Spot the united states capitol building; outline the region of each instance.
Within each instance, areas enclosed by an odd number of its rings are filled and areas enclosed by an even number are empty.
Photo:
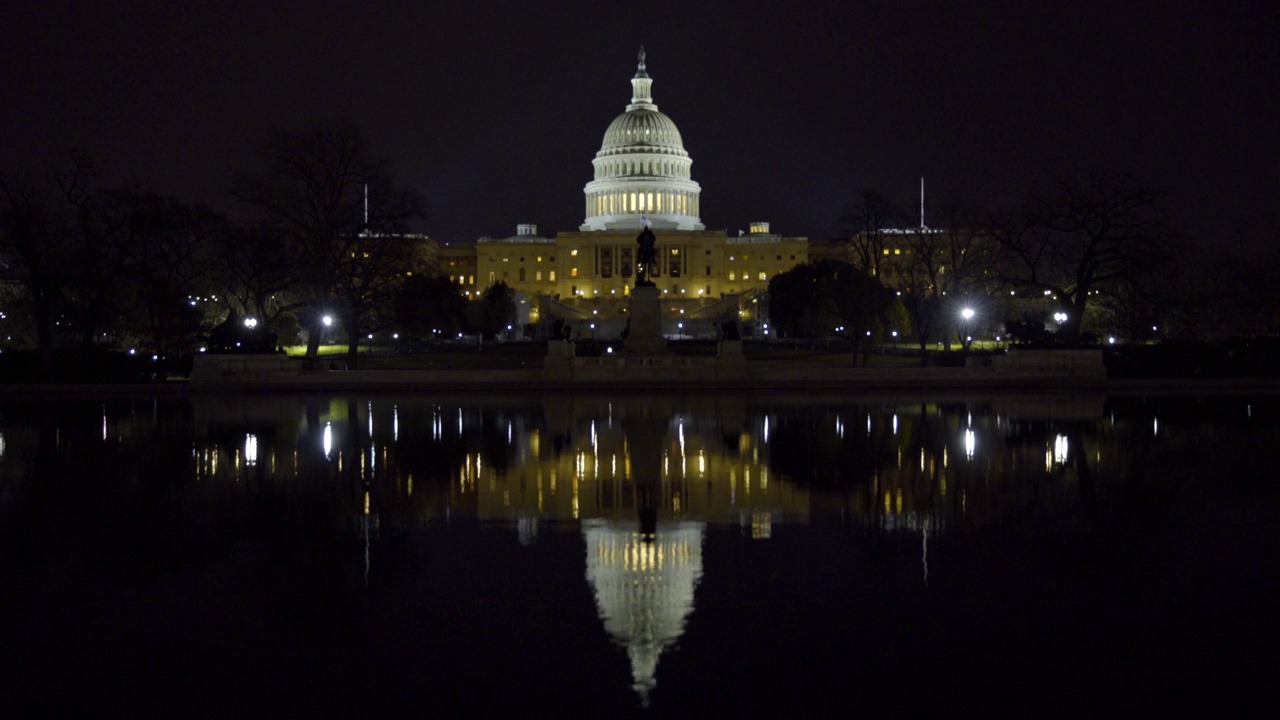
[[[736,318],[749,333],[761,324],[759,296],[773,276],[809,260],[809,241],[803,237],[786,237],[771,231],[768,222],[751,222],[749,231],[731,237],[726,230],[707,230],[701,220],[701,186],[693,179],[692,162],[677,126],[655,103],[642,47],[626,110],[610,123],[593,161],[594,177],[584,187],[584,221],[576,231],[561,231],[552,237],[540,235],[535,224],[520,224],[512,236],[438,247],[438,270],[458,283],[471,298],[500,281],[517,291],[522,322],[544,330],[556,319],[570,324],[581,336],[616,337],[626,323],[629,293],[634,281],[638,234],[647,221],[656,235],[657,263],[649,275],[662,294],[663,334],[692,336],[714,333],[714,323]]]

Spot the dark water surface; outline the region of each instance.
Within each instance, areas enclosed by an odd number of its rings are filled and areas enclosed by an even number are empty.
[[[647,716],[816,711],[846,715],[968,712],[1077,714],[1104,708],[1205,709],[1223,713],[1273,705],[1280,623],[1280,404],[1275,397],[986,396],[968,398],[642,395],[582,396],[278,395],[0,401],[0,654],[5,707],[118,713],[147,709],[225,713],[388,711],[401,714],[493,709]]]

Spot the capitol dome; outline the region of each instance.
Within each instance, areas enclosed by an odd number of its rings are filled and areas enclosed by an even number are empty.
[[[688,156],[684,149],[679,131],[672,120],[664,114],[656,110],[636,110],[624,113],[614,120],[606,131],[601,150],[603,154],[625,153],[637,146],[649,146],[650,151],[666,152],[684,157]]]
[[[702,548],[706,526],[699,521],[658,522],[655,535],[646,537],[641,534],[639,523],[625,520],[591,519],[582,523],[587,552],[586,577],[593,590],[599,615],[612,639],[626,649],[631,666],[633,688],[647,705],[649,693],[656,687],[657,664],[663,652],[677,643],[694,608],[695,591],[703,575]]]
[[[647,73],[644,50],[642,46],[636,75],[632,79],[633,97],[625,112],[611,123],[605,133],[601,148],[593,161],[594,179],[585,186],[586,218],[579,230],[586,231],[629,229],[639,230],[646,217],[655,229],[701,230],[705,227],[700,221],[700,185],[691,179],[691,162],[676,124],[658,109],[651,96],[652,80]]]

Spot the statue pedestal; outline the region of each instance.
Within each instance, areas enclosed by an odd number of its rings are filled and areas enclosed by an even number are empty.
[[[630,327],[629,334],[623,345],[624,354],[630,356],[656,356],[669,354],[667,342],[662,336],[660,290],[654,286],[639,286],[632,289],[630,308]]]
[[[574,345],[570,342],[562,340],[548,340],[547,345],[548,350],[543,365],[543,377],[553,379],[569,379],[573,377],[573,369],[575,353]]]

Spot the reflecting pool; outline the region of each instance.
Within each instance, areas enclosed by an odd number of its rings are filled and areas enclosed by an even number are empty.
[[[0,635],[9,705],[47,710],[120,708],[227,712],[539,710],[648,716],[822,710],[848,714],[971,712],[1072,714],[1106,708],[1207,708],[1239,712],[1264,696],[1277,672],[1280,535],[1280,399],[1272,396],[1158,397],[1046,396],[564,395],[261,395],[0,400]]]

